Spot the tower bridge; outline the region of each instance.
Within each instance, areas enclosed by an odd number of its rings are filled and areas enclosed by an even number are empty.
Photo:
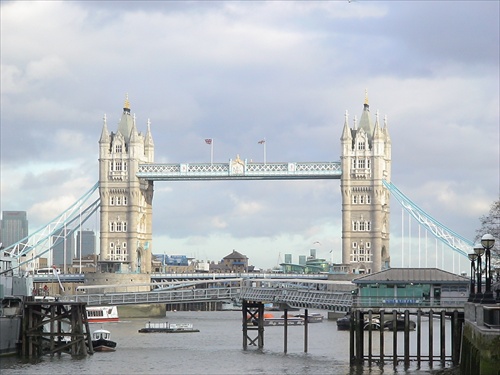
[[[361,117],[350,124],[347,111],[340,139],[341,145],[340,161],[304,162],[255,162],[241,159],[239,155],[225,163],[155,163],[153,138],[149,119],[145,134],[138,132],[135,115],[131,116],[130,105],[127,97],[116,131],[109,131],[105,115],[99,142],[99,182],[76,203],[41,230],[6,249],[5,253],[19,260],[20,264],[30,263],[30,258],[41,256],[52,249],[47,243],[54,234],[72,223],[83,222],[98,209],[100,210],[100,256],[97,273],[85,275],[85,284],[92,285],[138,283],[146,284],[152,282],[151,267],[151,257],[153,250],[152,216],[153,212],[153,184],[174,181],[247,180],[295,180],[314,179],[339,180],[342,199],[342,267],[347,272],[363,274],[377,272],[390,266],[390,195],[394,195],[406,210],[419,220],[422,225],[427,225],[435,236],[461,255],[467,254],[473,243],[457,236],[453,231],[447,230],[400,193],[391,182],[391,141],[386,118],[381,125],[377,112],[374,122],[371,117],[368,100],[365,96]],[[86,200],[98,189],[99,198],[89,205]]]

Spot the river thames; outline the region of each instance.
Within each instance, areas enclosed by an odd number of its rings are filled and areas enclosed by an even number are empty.
[[[304,353],[304,326],[293,326],[288,328],[288,341],[287,354],[283,353],[284,348],[283,327],[265,327],[263,351],[251,346],[246,351],[242,349],[243,343],[241,311],[221,311],[217,312],[168,312],[166,319],[125,319],[117,323],[91,324],[91,331],[102,327],[111,331],[112,339],[117,342],[117,352],[99,353],[82,358],[73,358],[67,354],[52,357],[45,356],[36,360],[23,360],[17,357],[0,357],[0,368],[2,375],[11,374],[55,374],[196,374],[302,374],[306,375],[323,374],[431,374],[427,363],[423,363],[419,369],[414,362],[406,369],[401,365],[394,367],[391,363],[381,367],[375,365],[352,369],[349,365],[349,331],[337,331],[336,322],[326,320],[322,323],[309,324],[308,353]],[[195,333],[172,334],[160,333],[137,333],[148,322],[192,323],[201,332]],[[439,365],[435,364],[433,370],[440,369]],[[256,332],[249,332],[254,337]]]

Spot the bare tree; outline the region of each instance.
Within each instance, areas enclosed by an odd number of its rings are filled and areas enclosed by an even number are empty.
[[[498,263],[500,263],[500,200],[496,200],[492,205],[488,214],[480,217],[481,226],[476,232],[475,243],[480,242],[482,236],[488,233],[492,235],[495,239],[495,244],[491,251],[492,257],[492,261],[494,260]]]

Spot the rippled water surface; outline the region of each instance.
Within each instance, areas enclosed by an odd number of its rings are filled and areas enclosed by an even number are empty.
[[[335,321],[324,321],[323,323],[309,324],[308,353],[304,353],[304,326],[288,327],[288,339],[287,354],[283,354],[284,348],[283,327],[266,327],[264,337],[264,350],[259,350],[252,346],[243,351],[243,338],[241,322],[241,312],[222,311],[220,312],[169,312],[166,319],[151,319],[150,322],[191,323],[201,332],[197,333],[167,334],[163,333],[137,333],[149,319],[131,319],[115,323],[99,324],[91,324],[91,330],[103,328],[111,331],[113,340],[117,342],[117,351],[110,353],[99,353],[83,358],[73,358],[67,354],[52,357],[46,356],[34,361],[28,361],[15,357],[0,358],[0,371],[2,375],[11,374],[76,374],[285,374],[391,374],[395,373],[420,374],[429,373],[428,368],[417,369],[414,364],[408,369],[387,365],[382,368],[377,366],[358,368],[350,368],[348,361],[349,345],[349,331],[337,331]],[[253,338],[257,332],[250,332]]]

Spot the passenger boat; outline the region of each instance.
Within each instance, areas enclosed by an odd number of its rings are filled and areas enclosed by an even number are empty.
[[[193,324],[189,323],[175,323],[161,322],[155,323],[147,322],[145,327],[138,330],[139,333],[190,333],[199,332],[199,330],[193,328]]]
[[[88,306],[86,307],[88,322],[91,323],[116,322],[119,321],[118,311],[116,306]]]
[[[323,322],[324,318],[324,316],[319,313],[309,313],[307,317],[307,322],[310,323],[319,323]],[[298,315],[294,315],[294,317],[305,319],[305,314],[296,314]]]
[[[116,342],[110,340],[110,331],[102,329],[100,329],[93,332],[92,336],[92,340],[93,350],[97,352],[108,352],[116,350]]]

